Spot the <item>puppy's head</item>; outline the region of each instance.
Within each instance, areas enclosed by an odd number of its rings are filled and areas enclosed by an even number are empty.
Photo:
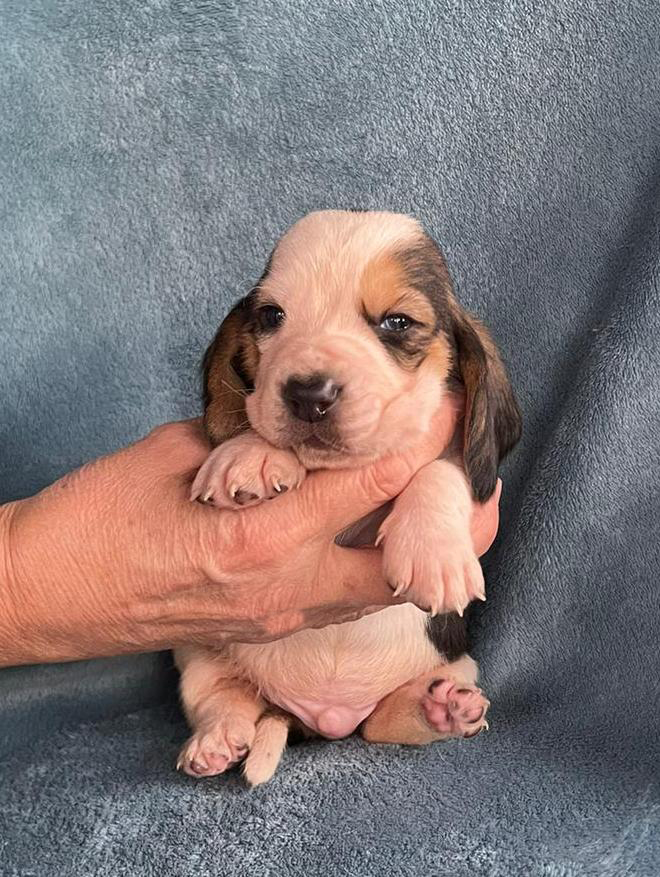
[[[520,416],[503,365],[488,334],[456,304],[443,254],[415,220],[398,214],[325,211],[310,214],[292,227],[278,243],[258,284],[230,313],[204,356],[206,425],[215,445],[250,426],[276,447],[293,447],[307,469],[357,465],[410,444],[428,430],[443,393],[454,382],[463,384],[466,402],[463,448],[466,470],[478,499],[493,493],[499,460],[519,438]]]

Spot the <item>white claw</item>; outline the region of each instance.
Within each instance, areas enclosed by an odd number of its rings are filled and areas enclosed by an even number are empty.
[[[282,493],[282,487],[280,483],[275,481],[273,483],[274,490],[278,493]]]
[[[483,730],[488,731],[490,730],[490,727],[488,721],[484,719],[483,726]]]
[[[211,499],[213,495],[213,491],[211,490],[207,492],[203,498],[203,503],[208,503],[210,499]]]
[[[385,535],[382,531],[378,533],[378,534],[375,541],[375,547],[379,547],[383,540],[385,536]]]
[[[404,582],[400,582],[394,591],[393,596],[397,597],[406,592],[409,586]]]
[[[455,610],[460,617],[463,617],[464,611],[463,607],[461,607],[460,603],[457,602],[455,605]]]

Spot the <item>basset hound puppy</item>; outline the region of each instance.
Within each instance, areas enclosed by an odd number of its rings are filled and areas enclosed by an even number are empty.
[[[352,622],[299,632],[266,644],[235,644],[217,649],[192,646],[177,650],[183,704],[193,732],[180,754],[179,767],[193,776],[212,776],[243,760],[246,780],[253,785],[267,781],[275,772],[291,730],[337,739],[358,730],[367,741],[419,744],[477,734],[486,724],[487,699],[476,685],[477,665],[468,655],[463,610],[474,598],[485,598],[483,575],[471,541],[469,526],[473,499],[485,501],[495,490],[499,462],[519,440],[522,419],[502,361],[488,331],[458,305],[442,252],[414,218],[391,213],[330,210],[312,213],[295,224],[277,244],[256,287],[229,312],[204,358],[205,424],[213,449],[195,478],[191,498],[223,508],[242,509],[299,486],[309,470],[359,466],[409,445],[429,430],[443,395],[455,394],[465,408],[452,444],[441,458],[420,469],[367,534],[368,523],[345,536],[345,545],[372,539],[382,547],[385,578],[408,601]]]

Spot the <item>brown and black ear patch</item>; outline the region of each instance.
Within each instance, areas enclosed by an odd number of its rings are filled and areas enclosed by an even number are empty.
[[[250,427],[245,409],[245,398],[253,390],[259,360],[254,321],[254,301],[260,286],[269,274],[274,254],[274,249],[269,256],[264,271],[253,289],[233,307],[222,323],[215,336],[205,353],[202,361],[204,421],[209,439],[214,447]]]
[[[228,314],[205,353],[202,364],[203,376],[203,396],[205,411],[204,419],[206,430],[212,445],[216,446],[227,439],[247,429],[249,425],[245,409],[245,397],[253,389],[259,355],[252,329],[252,293],[240,301]]]
[[[436,331],[447,326],[449,321],[451,304],[453,303],[452,292],[452,284],[448,268],[442,251],[431,237],[424,234],[417,242],[397,252],[396,257],[403,270],[408,285],[422,294],[433,310]]]
[[[506,370],[495,345],[485,328],[467,314],[457,309],[454,315],[453,334],[456,347],[456,364],[460,379],[466,391],[463,452],[465,470],[472,487],[474,497],[479,501],[485,501],[495,490],[499,463],[519,440],[522,428],[522,418]]]
[[[424,235],[418,239],[371,263],[362,279],[363,303],[371,314],[395,310],[409,311],[414,320],[411,330],[384,339],[402,365],[416,367],[424,359],[432,358],[442,378],[449,376],[449,359],[454,359],[453,375],[465,388],[466,405],[463,447],[464,466],[475,498],[483,502],[495,489],[499,463],[518,441],[521,433],[521,417],[506,370],[495,345],[485,328],[461,309],[454,298],[450,274],[443,253],[431,237]]]

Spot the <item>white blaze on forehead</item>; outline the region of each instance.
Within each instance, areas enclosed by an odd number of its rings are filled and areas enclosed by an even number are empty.
[[[289,306],[293,311],[291,316],[313,321],[321,320],[325,321],[333,315],[341,321],[356,315],[355,303],[359,305],[359,280],[366,266],[376,257],[420,242],[425,234],[416,220],[408,216],[386,212],[353,213],[349,211],[329,210],[312,213],[297,222],[282,238],[274,251],[268,276],[261,286],[265,294],[272,297],[286,311]]]
[[[254,390],[247,399],[246,409],[253,428],[277,447],[294,446],[306,468],[345,464],[346,458],[366,460],[411,443],[429,428],[430,417],[440,401],[445,368],[428,358],[417,368],[405,368],[374,331],[372,322],[403,302],[404,310],[425,327],[427,343],[435,320],[431,303],[407,276],[406,260],[398,255],[428,245],[428,240],[417,220],[393,213],[355,213],[347,211],[323,211],[308,215],[287,232],[274,250],[267,275],[261,283],[257,303],[278,305],[286,314],[277,332],[263,333],[257,339],[260,355]],[[341,398],[329,419],[328,438],[340,445],[333,456],[304,448],[305,427],[290,417],[282,396],[282,388],[292,376],[325,375],[341,386]]]
[[[358,252],[366,251],[372,255],[387,247],[403,242],[418,239],[423,232],[419,222],[413,218],[405,215],[388,212],[357,212],[337,210],[327,210],[310,213],[292,226],[282,238],[278,247],[287,248],[289,245],[323,253],[324,247],[328,255],[347,247]]]

